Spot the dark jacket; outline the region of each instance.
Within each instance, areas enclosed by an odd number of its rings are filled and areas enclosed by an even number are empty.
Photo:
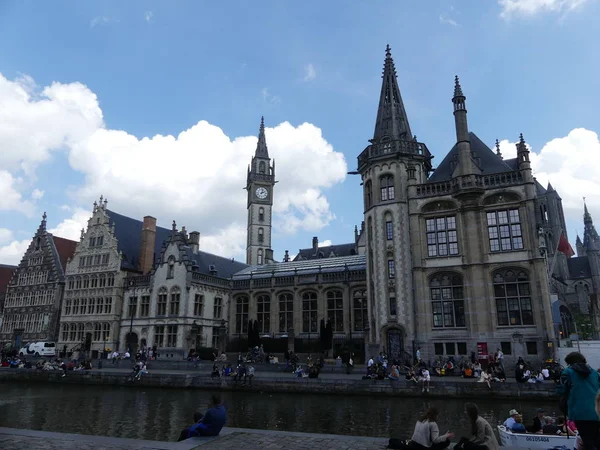
[[[189,428],[188,437],[201,436],[218,436],[221,430],[225,424],[227,419],[227,413],[225,407],[221,404],[209,409],[200,421]]]
[[[576,363],[564,369],[561,375],[560,382],[557,386],[557,394],[568,396],[568,416],[572,421],[583,420],[600,421],[595,409],[595,398],[600,386],[600,377],[597,371],[593,370],[589,365],[582,363]]]

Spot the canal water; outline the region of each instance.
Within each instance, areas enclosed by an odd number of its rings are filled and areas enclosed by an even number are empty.
[[[114,387],[6,383],[0,386],[0,426],[48,431],[167,441],[176,440],[181,429],[189,423],[196,408],[208,406],[210,393],[206,391],[126,387]],[[441,412],[439,423],[441,433],[451,430],[459,436],[468,434],[468,427],[464,412],[464,400],[457,399],[395,398],[355,396],[256,393],[244,392],[224,392],[223,398],[229,414],[228,426],[260,429],[382,437],[396,436],[409,438],[419,415],[429,406],[437,406]],[[558,413],[557,401],[526,402],[514,400],[495,400],[483,398],[475,402],[483,415],[493,426],[504,421],[510,409],[514,408],[523,413],[527,424],[531,423],[537,407],[544,407],[549,414]]]

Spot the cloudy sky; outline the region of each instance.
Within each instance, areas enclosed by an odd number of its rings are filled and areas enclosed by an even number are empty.
[[[0,263],[17,263],[46,210],[49,226],[57,235],[77,239],[95,200],[104,194],[112,210],[138,218],[151,214],[166,228],[173,221],[202,233],[202,249],[244,260],[246,167],[255,148],[260,116],[266,116],[268,147],[277,164],[273,245],[276,257],[310,245],[312,235],[336,244],[352,241],[354,225],[361,223],[362,199],[358,178],[345,173],[356,168],[356,158],[372,136],[380,87],[385,45],[391,44],[411,128],[440,161],[455,141],[451,99],[454,74],[459,74],[467,100],[470,128],[490,146],[499,138],[507,158],[514,154],[514,143],[522,131],[533,152],[534,173],[544,185],[550,180],[563,198],[571,243],[582,229],[582,196],[600,224],[600,153],[598,107],[600,96],[600,59],[598,55],[600,4],[598,0],[422,0],[387,1],[309,0],[301,2],[264,1],[260,2],[159,1],[47,2],[5,0],[0,7]]]

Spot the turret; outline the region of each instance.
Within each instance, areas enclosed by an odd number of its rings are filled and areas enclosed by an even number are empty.
[[[466,98],[461,87],[458,76],[455,79],[454,95],[452,99],[454,107],[455,126],[458,151],[458,164],[453,173],[453,177],[470,175],[476,173],[476,168],[472,160],[472,153],[467,120]]]

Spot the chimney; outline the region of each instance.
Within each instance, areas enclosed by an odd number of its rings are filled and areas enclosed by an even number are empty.
[[[313,254],[316,255],[318,254],[318,246],[319,240],[318,242],[318,237],[314,236],[316,237],[313,237],[312,242]]]
[[[289,262],[290,260],[289,251],[287,250],[285,250],[284,261],[282,262]]]
[[[145,216],[143,219],[143,225],[141,233],[141,242],[139,254],[138,269],[144,274],[150,272],[153,266],[156,235],[156,218],[149,216]]]
[[[274,263],[274,253],[272,249],[265,249],[265,264],[270,264]]]
[[[194,254],[197,254],[199,250],[199,247],[200,233],[196,231],[194,231],[189,233],[188,245],[189,245],[191,249]]]

